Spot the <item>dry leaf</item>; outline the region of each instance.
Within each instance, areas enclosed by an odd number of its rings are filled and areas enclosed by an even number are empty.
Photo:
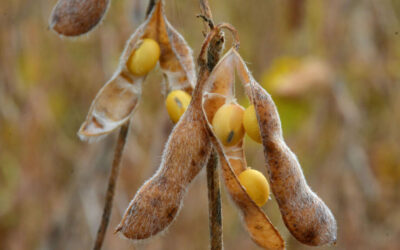
[[[255,108],[260,128],[270,183],[275,197],[278,203],[285,224],[294,237],[304,244],[317,246],[336,242],[337,228],[335,218],[329,209],[325,204],[308,186],[299,163],[296,156],[284,142],[279,115],[275,105],[270,95],[255,81],[238,53],[235,53],[237,57],[237,69],[248,94]]]
[[[260,208],[248,195],[240,183],[237,177],[242,171],[246,170],[247,166],[243,148],[243,138],[239,143],[234,146],[228,147],[222,145],[213,133],[211,122],[215,113],[220,107],[226,103],[236,103],[234,96],[235,62],[237,58],[232,48],[219,62],[207,80],[203,97],[203,107],[211,136],[211,140],[218,153],[221,165],[223,178],[227,189],[235,204],[240,208],[246,228],[254,242],[266,249],[284,249],[284,242],[278,231],[277,231],[268,218]]]
[[[50,17],[50,28],[57,32],[58,34],[66,36],[78,36],[86,33],[93,29],[101,20],[105,14],[107,10],[109,4],[109,0],[59,0],[54,9]]]
[[[119,66],[113,76],[98,93],[92,104],[87,117],[85,121],[82,125],[78,133],[81,139],[94,139],[100,136],[108,134],[126,122],[133,114],[141,95],[142,83],[146,76],[133,76],[127,68],[126,63],[133,52],[144,38],[150,38],[158,42],[161,48],[160,65],[166,79],[167,84],[166,88],[168,92],[175,89],[182,89],[191,94],[196,79],[192,54],[191,50],[184,40],[173,28],[168,22],[164,14],[162,1],[158,1],[146,21],[141,25],[137,29],[128,41],[121,56]]]

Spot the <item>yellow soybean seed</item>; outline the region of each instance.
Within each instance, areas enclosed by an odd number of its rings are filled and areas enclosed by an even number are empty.
[[[243,118],[243,125],[247,134],[248,134],[250,138],[259,143],[261,143],[261,139],[260,130],[256,114],[255,110],[254,105],[251,105],[245,110]]]
[[[126,64],[129,71],[134,75],[138,76],[142,76],[146,74],[152,70],[158,62],[160,55],[160,47],[158,43],[154,40],[149,38],[145,38],[139,46],[131,55]]]
[[[165,102],[167,110],[171,120],[175,123],[179,121],[180,118],[184,113],[189,105],[191,100],[191,96],[187,93],[185,91],[179,90],[174,90],[169,93],[167,97]]]
[[[221,141],[223,145],[228,146],[232,146],[236,144],[243,138],[244,134],[244,130],[242,122],[243,116],[244,111],[242,107],[236,104],[225,104],[217,110],[212,121],[212,125],[217,138]]]
[[[257,205],[261,207],[262,206],[266,203],[269,197],[269,190],[270,190],[268,182],[264,175],[260,172],[256,170],[249,168],[244,171],[240,173],[238,177],[241,184],[245,189],[247,193],[250,197]]]

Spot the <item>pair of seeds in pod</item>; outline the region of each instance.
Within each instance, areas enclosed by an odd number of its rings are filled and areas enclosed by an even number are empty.
[[[215,134],[224,146],[234,146],[244,137],[245,131],[249,136],[250,138],[259,143],[261,143],[260,129],[258,123],[254,106],[252,105],[245,110],[240,105],[231,103],[232,104],[226,104],[220,107],[215,114],[212,123]],[[248,168],[239,174],[238,178],[242,186],[243,186],[250,197],[259,206],[263,206],[267,201],[269,197],[269,190],[270,190],[268,182],[264,175],[260,172],[250,168]]]
[[[219,108],[214,117],[212,123],[215,133],[219,140],[226,146],[231,146],[235,145],[243,138],[245,131],[254,141],[261,142],[260,132],[256,115],[255,110],[253,105],[245,110],[240,106],[236,104],[226,104]],[[262,206],[268,201],[270,189],[268,182],[264,175],[260,171],[249,168],[240,173],[238,177],[241,184],[245,189],[248,194],[258,206]],[[165,102],[168,113],[171,119],[174,123],[178,122],[180,118],[186,110],[189,105],[192,97],[187,93],[181,90],[174,90],[169,93]]]
[[[245,111],[240,105],[231,103],[233,104],[226,104],[219,108],[215,114],[212,123],[215,133],[218,138],[224,146],[233,146],[237,144],[244,136],[245,132],[249,135],[250,138],[259,143],[261,143],[260,131],[255,111],[254,105],[249,106]]]
[[[155,40],[148,38],[144,38],[140,44],[134,51],[130,56],[126,63],[126,66],[130,73],[136,76],[143,76],[149,73],[156,65],[160,57],[161,52],[159,44]],[[186,110],[190,103],[191,99],[190,95],[184,91],[180,90],[176,90],[170,92],[166,100],[166,107],[171,120],[175,123],[177,122]]]

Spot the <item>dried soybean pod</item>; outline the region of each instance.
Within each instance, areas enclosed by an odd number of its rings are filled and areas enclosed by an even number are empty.
[[[168,140],[164,150],[161,164],[155,175],[148,180],[144,184],[135,195],[116,230],[129,239],[138,240],[146,239],[166,229],[171,223],[177,214],[181,206],[183,197],[188,186],[206,163],[209,157],[211,149],[211,145],[201,106],[203,86],[208,74],[200,73],[200,77],[197,85],[194,91],[192,100],[187,110],[183,115],[174,128]]]
[[[78,36],[86,33],[93,29],[101,20],[105,14],[108,8],[109,4],[109,0],[59,0],[54,8],[50,18],[49,24],[50,28],[57,32],[58,34],[66,36]]]
[[[224,147],[213,133],[211,122],[217,110],[226,102],[234,102],[234,88],[235,68],[235,54],[230,50],[219,62],[207,80],[203,97],[203,108],[210,133],[210,137],[214,146],[218,153],[221,165],[225,185],[233,201],[240,210],[248,232],[254,242],[265,249],[284,249],[284,242],[279,233],[271,223],[268,218],[260,208],[248,195],[238,180],[237,176],[248,167],[245,159],[243,147],[243,139],[237,144],[232,147]]]
[[[315,246],[336,242],[337,227],[335,219],[329,208],[325,204],[310,188],[307,184],[300,165],[295,155],[284,142],[279,115],[276,107],[270,95],[254,80],[240,56],[236,53],[238,59],[237,64],[239,75],[242,79],[250,99],[255,107],[260,128],[271,188],[278,203],[285,224],[294,237],[302,243]]]
[[[183,89],[191,93],[196,79],[191,51],[181,36],[170,26],[164,14],[162,1],[158,1],[147,18],[144,23],[139,26],[129,39],[121,56],[119,65],[113,76],[98,93],[92,104],[86,119],[82,125],[78,133],[81,139],[92,140],[108,134],[119,127],[132,117],[141,95],[141,85],[147,75],[136,76],[131,73],[127,67],[127,62],[132,54],[140,45],[143,39],[149,38],[157,42],[161,48],[160,65],[169,65],[167,72],[163,69],[165,74],[170,75],[175,82],[172,89]],[[177,79],[172,77],[177,75]]]
[[[177,214],[181,206],[184,195],[188,186],[206,163],[209,156],[211,147],[200,109],[191,105],[180,120],[173,130],[166,145],[160,167],[156,174],[147,181],[139,190],[131,202],[116,230],[117,232],[121,232],[126,238],[137,240],[146,239],[162,231],[168,227]]]
[[[140,26],[128,41],[124,50],[121,56],[119,66],[112,77],[99,91],[92,103],[85,121],[82,124],[78,133],[79,137],[83,140],[91,140],[99,138],[108,134],[116,129],[126,122],[131,116],[133,114],[141,95],[142,83],[146,76],[133,76],[125,65],[130,56],[139,44],[144,31],[147,26],[148,22],[146,22]]]

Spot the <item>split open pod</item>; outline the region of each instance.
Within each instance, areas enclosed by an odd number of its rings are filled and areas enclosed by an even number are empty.
[[[86,119],[82,125],[78,133],[81,139],[93,139],[108,134],[125,123],[129,119],[131,118],[140,99],[142,88],[142,84],[149,72],[159,65],[164,77],[164,86],[167,93],[174,90],[181,90],[191,94],[196,80],[194,64],[191,50],[183,38],[172,26],[168,21],[164,12],[163,1],[158,1],[144,23],[140,25],[129,39],[121,56],[119,65],[113,76],[100,90],[93,101]]]
[[[304,244],[316,246],[327,244],[332,244],[336,242],[337,228],[336,222],[334,217],[330,210],[322,200],[315,194],[307,184],[300,165],[296,156],[289,148],[283,139],[280,118],[276,107],[270,95],[255,81],[243,60],[235,49],[231,49],[219,63],[221,65],[225,64],[235,68],[249,98],[251,102],[254,106],[261,135],[261,140],[264,150],[268,175],[272,191],[277,201],[285,224],[288,229],[295,238]],[[228,155],[224,153],[225,157],[221,157],[222,165],[230,163]],[[219,142],[214,139],[214,145],[220,152],[224,152]]]
[[[219,156],[220,163],[225,186],[236,206],[240,209],[243,219],[246,228],[254,242],[266,249],[284,249],[285,245],[281,236],[260,207],[253,201],[239,181],[238,176],[247,169],[247,165],[244,153],[243,142],[243,136],[233,145],[224,142],[218,134],[212,123],[217,112],[220,112],[221,108],[227,105],[237,104],[234,95],[235,66],[237,59],[237,55],[232,48],[220,61],[214,69],[207,80],[204,88],[202,105],[210,133],[210,138]]]

